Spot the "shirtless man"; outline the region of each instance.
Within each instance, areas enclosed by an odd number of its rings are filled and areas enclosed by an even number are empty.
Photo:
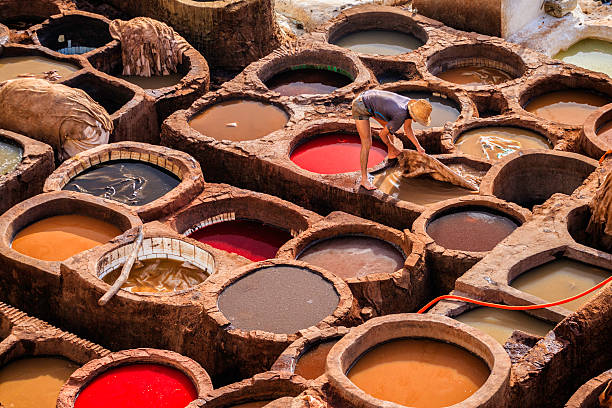
[[[352,113],[361,141],[361,152],[360,156],[361,172],[361,186],[368,190],[373,190],[377,188],[368,180],[367,165],[370,150],[372,143],[371,129],[369,120],[371,116],[384,127],[379,134],[380,139],[384,142],[388,149],[388,160],[395,159],[401,151],[393,145],[394,135],[403,124],[405,134],[414,145],[419,153],[426,153],[414,135],[411,124],[413,120],[425,126],[429,126],[432,108],[429,102],[421,99],[415,100],[391,92],[376,90],[368,90],[359,95],[352,103]]]

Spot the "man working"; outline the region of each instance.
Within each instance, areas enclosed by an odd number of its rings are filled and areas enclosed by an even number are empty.
[[[414,145],[419,153],[426,153],[414,135],[411,125],[413,120],[424,126],[429,126],[432,107],[428,101],[420,99],[415,100],[391,92],[376,90],[368,90],[359,95],[352,103],[352,115],[355,120],[357,129],[361,140],[361,152],[360,156],[361,172],[361,186],[368,190],[373,190],[377,188],[368,180],[367,165],[372,139],[369,118],[373,117],[384,127],[379,134],[380,139],[384,142],[388,149],[388,159],[395,159],[401,151],[393,145],[394,135],[403,124],[405,134]]]

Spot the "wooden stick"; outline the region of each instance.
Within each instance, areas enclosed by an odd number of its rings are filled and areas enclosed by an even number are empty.
[[[137,237],[134,242],[134,246],[132,251],[126,261],[119,276],[114,283],[104,295],[99,299],[98,304],[103,307],[121,288],[125,282],[128,278],[134,263],[135,263],[138,253],[143,241],[144,236],[143,231],[143,227],[139,225]]]

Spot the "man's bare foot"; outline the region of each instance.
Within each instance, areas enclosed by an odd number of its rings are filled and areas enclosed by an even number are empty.
[[[389,149],[388,156],[387,155],[388,160],[391,160],[396,159],[400,154],[402,152],[398,149],[396,148],[392,148],[394,149]]]
[[[362,181],[360,184],[360,186],[367,190],[371,191],[372,190],[376,190],[377,188],[376,186],[372,184],[369,180],[365,180],[367,181]]]

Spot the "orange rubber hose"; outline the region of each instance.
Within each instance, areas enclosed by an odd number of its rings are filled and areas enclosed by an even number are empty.
[[[435,304],[440,301],[445,299],[456,300],[488,307],[510,310],[532,310],[546,308],[555,306],[570,302],[586,295],[604,286],[608,283],[612,282],[612,276],[597,285],[579,294],[569,298],[546,304],[534,305],[512,306],[486,302],[455,295],[446,295],[440,296],[432,300],[416,313],[421,314],[425,312]]]

